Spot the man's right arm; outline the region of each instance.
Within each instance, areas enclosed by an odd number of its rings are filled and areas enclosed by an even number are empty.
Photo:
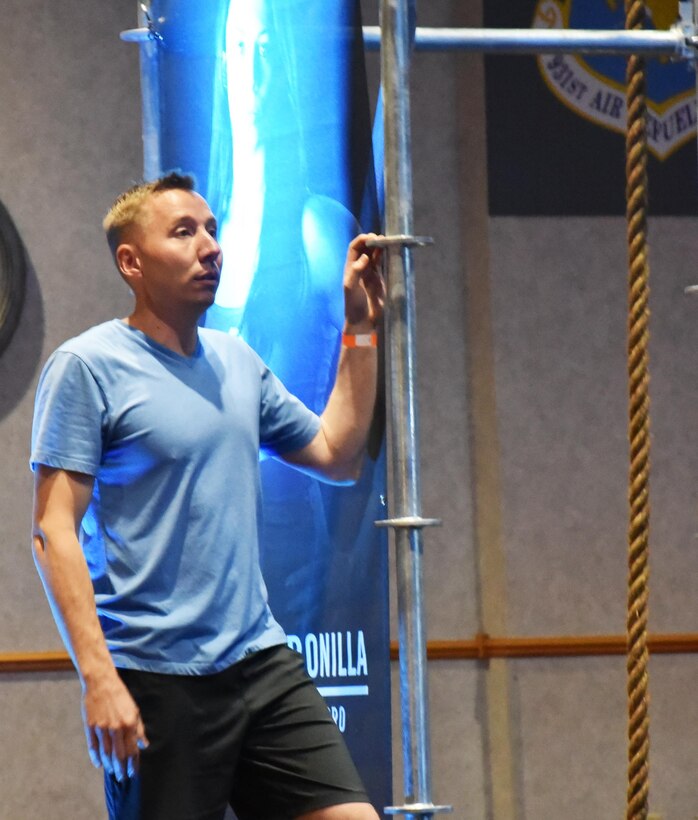
[[[83,692],[83,720],[90,759],[95,766],[101,766],[120,780],[136,772],[139,750],[148,744],[138,709],[118,674],[110,656],[97,615],[90,575],[77,534],[83,516],[90,502],[94,478],[90,475],[36,465],[32,543],[35,561],[59,630],[78,672]]]

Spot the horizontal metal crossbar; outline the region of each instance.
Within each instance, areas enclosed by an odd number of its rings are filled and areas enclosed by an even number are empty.
[[[414,804],[407,804],[403,806],[392,806],[383,808],[386,815],[396,815],[400,814],[415,817],[417,816],[426,817],[439,813],[452,813],[453,807],[449,805],[437,805],[422,803],[416,803]]]
[[[427,527],[442,526],[442,520],[434,518],[424,518],[420,516],[405,516],[389,519],[381,519],[374,522],[376,527],[400,529],[419,529]]]
[[[424,247],[434,244],[433,238],[428,236],[415,236],[404,234],[397,234],[383,236],[379,238],[367,240],[366,245],[370,247],[379,247],[383,248],[399,246],[400,247]]]
[[[415,49],[431,51],[456,50],[518,54],[552,53],[643,54],[650,56],[667,56],[686,59],[695,59],[698,43],[695,28],[685,25],[677,25],[668,30],[644,30],[640,31],[530,28],[526,29],[450,28],[431,28],[417,27],[415,34]],[[369,50],[380,49],[381,34],[379,26],[365,26],[364,31],[364,45]]]
[[[125,42],[132,42],[139,43],[146,42],[151,39],[155,39],[151,31],[146,27],[139,27],[141,28],[130,29],[120,32],[120,39]]]
[[[682,59],[696,59],[698,51],[698,34],[692,27],[677,25],[668,30],[617,31],[531,28],[525,29],[445,28],[416,27],[415,48],[420,51],[437,51],[460,50],[493,53],[523,54],[556,53],[617,54],[642,54],[655,57],[666,56]],[[139,43],[154,39],[162,40],[162,36],[151,26],[128,30],[121,33],[121,40]],[[378,51],[381,41],[380,26],[364,26],[363,31],[365,49]]]

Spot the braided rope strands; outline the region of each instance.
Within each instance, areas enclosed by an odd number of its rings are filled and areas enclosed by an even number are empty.
[[[630,447],[628,560],[629,564],[627,632],[628,643],[627,666],[628,712],[628,767],[627,820],[648,820],[649,771],[648,659],[647,640],[649,529],[649,383],[648,369],[649,273],[647,239],[647,162],[645,64],[641,57],[634,55],[627,62],[627,134],[626,138],[627,220],[629,259],[628,369],[629,377],[629,443]],[[626,29],[642,29],[646,10],[642,0],[625,0]]]

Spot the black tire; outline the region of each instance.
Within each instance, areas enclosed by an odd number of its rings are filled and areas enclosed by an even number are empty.
[[[18,325],[24,301],[27,269],[27,262],[23,244],[19,234],[5,206],[0,201],[0,355],[6,349]]]

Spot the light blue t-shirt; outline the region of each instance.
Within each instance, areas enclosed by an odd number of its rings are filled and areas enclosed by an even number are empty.
[[[98,615],[116,666],[175,674],[206,674],[220,671],[248,653],[286,641],[284,633],[271,614],[259,565],[260,486],[258,460],[260,448],[277,455],[306,446],[319,429],[319,418],[291,395],[244,341],[217,331],[200,328],[198,348],[191,358],[177,354],[119,320],[112,320],[66,342],[47,360],[36,396],[31,462],[96,476],[92,500],[81,525],[80,538],[93,581]]]

